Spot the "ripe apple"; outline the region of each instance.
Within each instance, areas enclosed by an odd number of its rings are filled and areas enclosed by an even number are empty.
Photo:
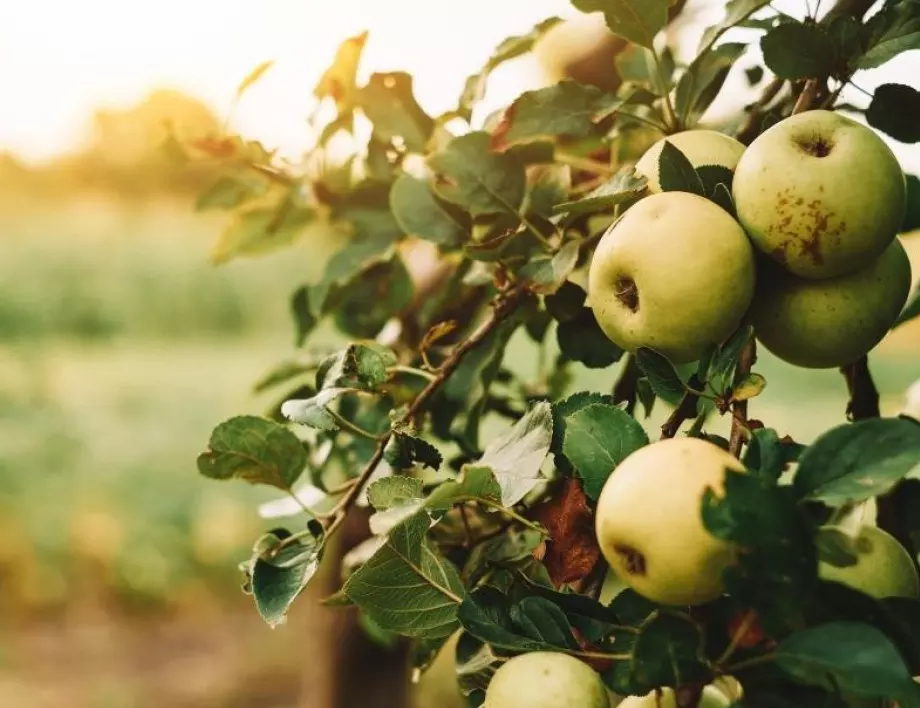
[[[733,192],[738,218],[757,247],[795,275],[820,280],[853,272],[882,253],[900,229],[906,206],[906,180],[895,156],[882,139],[869,128],[831,111],[813,110],[787,118],[762,133],[745,151],[734,173]]]
[[[675,691],[670,688],[665,688],[659,693],[654,691],[644,696],[630,696],[620,703],[618,708],[678,708]],[[698,708],[728,708],[732,703],[731,699],[714,686],[710,685],[704,688]]]
[[[709,346],[723,342],[738,326],[751,303],[755,281],[754,251],[740,226],[727,212],[712,202],[694,194],[673,191],[650,195],[642,199],[605,233],[597,247],[590,265],[588,279],[588,301],[601,328],[612,341],[630,352],[641,346],[657,349],[677,364],[696,360]]]
[[[637,450],[619,464],[605,483],[598,501],[595,519],[598,542],[604,556],[623,581],[638,593],[655,602],[671,605],[698,605],[715,599],[723,593],[722,573],[735,559],[734,545],[710,535],[702,521],[702,500],[707,488],[721,495],[727,470],[743,472],[744,468],[738,460],[721,448],[705,440],[687,437],[662,440]]]
[[[636,164],[636,171],[647,178],[649,192],[656,193],[661,191],[659,179],[659,159],[665,143],[668,142],[681,151],[694,167],[709,165],[721,166],[734,171],[745,149],[742,143],[729,136],[714,130],[697,129],[680,132],[661,139],[645,152]]]
[[[787,362],[806,368],[832,368],[852,363],[879,343],[896,320],[908,296],[911,285],[911,267],[906,253],[899,240],[895,239],[880,256],[860,271],[826,280],[808,280],[796,277],[774,265],[764,264],[758,276],[757,291],[751,311],[751,317],[757,337],[769,351]]]
[[[553,652],[532,652],[514,657],[501,666],[492,677],[486,692],[484,708],[609,708],[608,692],[599,675],[585,663],[569,655]]]
[[[885,531],[875,526],[862,526],[854,540],[854,549],[858,559],[855,565],[839,567],[823,561],[819,565],[819,574],[821,578],[842,583],[876,598],[895,597],[920,598],[920,579],[915,565],[908,551],[893,537]]]

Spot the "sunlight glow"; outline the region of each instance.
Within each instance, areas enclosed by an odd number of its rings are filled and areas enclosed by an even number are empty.
[[[550,15],[569,16],[575,14],[568,0],[466,0],[460,3],[403,0],[160,0],[156,3],[115,0],[32,0],[26,3],[0,1],[0,151],[9,150],[30,161],[41,161],[78,148],[87,136],[93,110],[104,107],[128,107],[159,87],[176,88],[207,102],[221,118],[227,114],[238,82],[263,60],[275,60],[275,67],[247,94],[234,117],[234,128],[294,158],[310,143],[303,122],[313,105],[312,88],[343,39],[369,29],[370,35],[362,63],[363,77],[376,70],[406,70],[415,77],[415,92],[422,106],[434,113],[453,107],[466,76],[480,67],[497,43],[507,36],[528,31],[534,23]],[[495,72],[481,111],[482,116],[536,83],[536,67],[525,60]],[[860,74],[859,84],[869,90],[886,81],[902,80],[918,60],[916,52],[903,55],[883,69]],[[684,12],[693,12],[694,31],[721,17],[725,4],[708,0],[691,0]],[[736,110],[750,98],[737,71],[715,109]],[[920,172],[920,146],[892,144],[908,171]],[[799,0],[777,0],[776,6],[796,13]],[[852,98],[862,104],[866,99],[854,91]]]

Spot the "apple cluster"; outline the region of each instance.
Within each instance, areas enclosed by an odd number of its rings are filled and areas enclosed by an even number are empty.
[[[851,364],[877,345],[895,322],[910,292],[911,270],[908,257],[897,236],[906,209],[906,181],[892,150],[869,128],[832,111],[813,110],[790,117],[767,129],[748,147],[726,135],[712,130],[689,130],[666,137],[650,148],[636,164],[636,171],[647,179],[648,193],[607,230],[594,253],[588,276],[589,302],[604,333],[627,352],[646,347],[657,350],[677,364],[695,361],[708,349],[725,341],[742,322],[750,321],[760,342],[776,356],[795,365],[810,368],[830,368]],[[665,142],[678,149],[696,170],[721,170],[729,177],[734,215],[711,199],[686,191],[663,191],[661,181]]]

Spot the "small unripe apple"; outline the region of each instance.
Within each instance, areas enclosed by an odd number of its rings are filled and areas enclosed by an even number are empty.
[[[758,275],[757,290],[750,313],[757,337],[769,351],[787,362],[806,368],[831,368],[850,364],[869,351],[880,342],[899,316],[911,288],[911,267],[906,253],[899,240],[895,239],[882,254],[863,269],[850,274],[827,280],[808,280],[796,277],[775,266],[765,265]]]
[[[588,301],[601,328],[612,341],[627,351],[647,347],[660,351],[677,364],[697,360],[706,349],[727,339],[740,323],[751,302],[755,281],[754,251],[740,226],[726,211],[707,199],[690,193],[671,191],[645,197],[632,207],[603,236],[594,253],[588,275]]]
[[[599,675],[585,663],[569,655],[552,652],[532,652],[514,657],[501,666],[492,677],[486,692],[484,708],[609,708],[608,692]]]
[[[734,171],[745,149],[742,143],[729,136],[714,130],[699,129],[680,132],[661,139],[642,155],[636,164],[636,171],[647,178],[649,191],[653,193],[661,191],[659,176],[659,158],[666,142],[677,148],[690,162],[696,168],[708,165],[721,166]]]
[[[839,567],[823,561],[819,565],[819,574],[821,578],[841,583],[879,599],[889,597],[920,598],[920,579],[915,564],[908,551],[893,537],[885,531],[875,526],[862,526],[853,542],[853,549],[858,557],[855,565]]]
[[[550,84],[565,80],[573,80],[581,83],[594,85],[608,91],[615,91],[621,85],[621,79],[616,69],[615,61],[617,56],[627,45],[626,41],[612,33],[607,26],[603,15],[599,13],[577,15],[557,24],[545,33],[535,44],[533,52],[543,72],[546,83]]]
[[[757,248],[791,272],[805,278],[822,279],[852,273],[882,253],[900,229],[906,206],[906,181],[894,153],[872,129],[832,111],[814,110],[795,115],[777,123],[754,140],[744,153],[735,171],[733,194],[738,217]]]
[[[668,605],[698,605],[714,600],[723,593],[722,573],[735,559],[735,546],[712,535],[705,527],[702,518],[702,503],[705,492],[710,488],[719,496],[723,493],[727,470],[743,472],[744,468],[738,460],[721,448],[705,440],[687,437],[662,440],[635,451],[618,465],[605,483],[598,501],[595,518],[598,543],[609,564],[625,583],[649,600]]]
[[[644,696],[630,696],[620,703],[618,708],[678,708],[675,691],[670,688],[665,688],[658,692],[654,691]],[[698,708],[726,708],[731,705],[731,701],[727,696],[714,686],[710,685],[704,688]]]

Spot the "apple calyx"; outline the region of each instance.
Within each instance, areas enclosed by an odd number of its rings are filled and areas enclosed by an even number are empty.
[[[795,141],[802,151],[814,157],[821,158],[828,156],[834,146],[833,141],[827,137],[815,135],[808,138],[797,138]]]
[[[645,576],[647,567],[645,556],[637,550],[629,546],[618,544],[614,546],[614,551],[624,559],[624,567],[627,573],[631,575],[636,575]]]
[[[637,312],[639,308],[639,295],[637,287],[633,279],[622,275],[617,277],[615,285],[615,296],[619,302],[632,312]]]

